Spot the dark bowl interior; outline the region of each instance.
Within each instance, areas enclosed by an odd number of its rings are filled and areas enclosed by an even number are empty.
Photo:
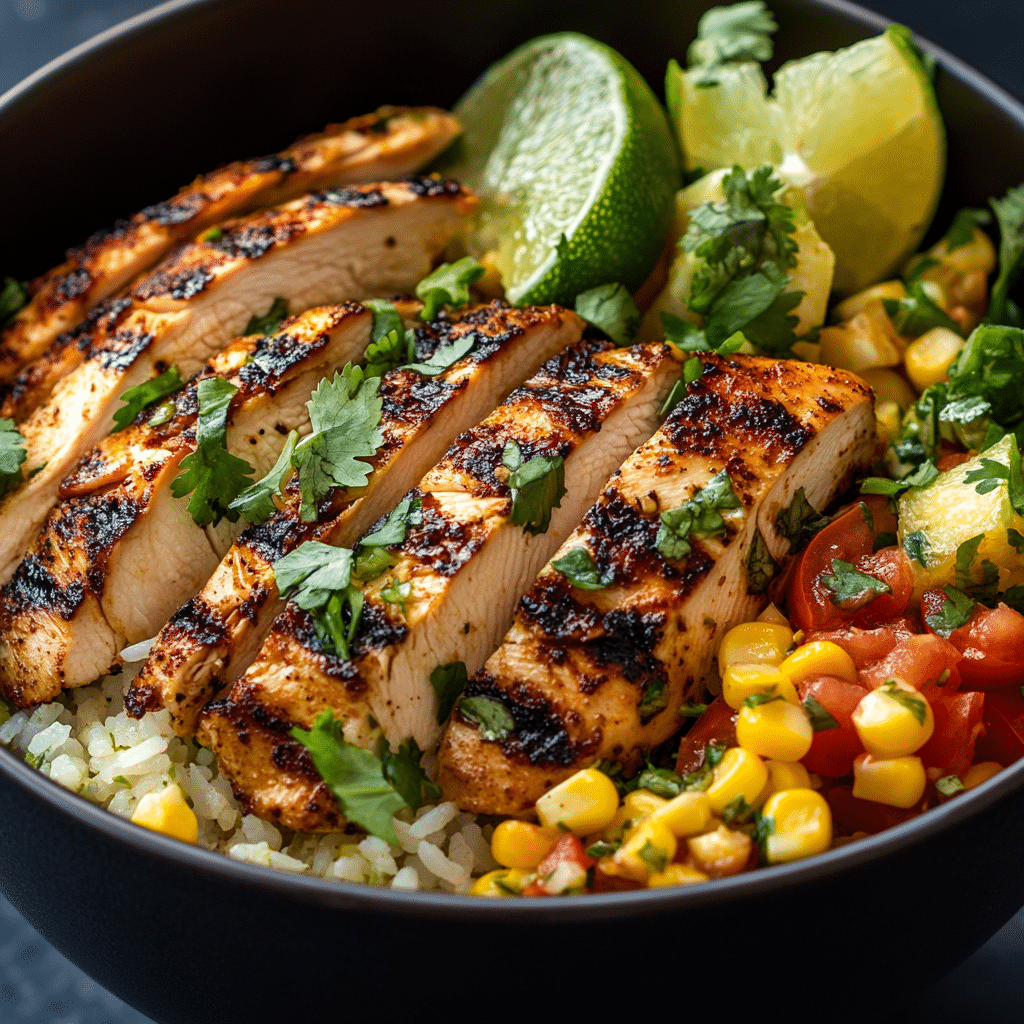
[[[787,1019],[872,1020],[950,969],[982,943],[1024,903],[1018,851],[1024,844],[1024,762],[924,818],[802,864],[776,868],[698,888],[562,900],[497,902],[430,894],[408,895],[281,875],[179,844],[130,825],[71,795],[0,749],[0,887],[46,938],[102,984],[159,1022],[379,1019],[393,1021],[438,1019],[450,1012],[446,995],[491,1017],[568,1008],[582,1016],[659,1012],[662,996],[683,1011],[697,1008],[696,992],[724,1001],[741,985],[753,1012],[764,1013],[766,993],[786,994]],[[244,155],[275,151],[301,133],[386,102],[451,104],[487,64],[530,36],[571,27],[613,44],[659,89],[667,58],[683,56],[703,4],[664,0],[593,0],[585,7],[521,0],[488,5],[392,2],[385,10],[311,0],[184,0],[159,9],[27,81],[0,103],[0,177],[10,198],[0,239],[0,275],[31,276],[56,263],[61,251],[117,218],[169,194],[197,172]],[[940,223],[959,205],[979,205],[1024,177],[1024,108],[972,70],[940,51],[937,87],[950,138],[949,172]],[[848,4],[774,0],[780,24],[776,61],[847,44],[882,28],[882,20]]]

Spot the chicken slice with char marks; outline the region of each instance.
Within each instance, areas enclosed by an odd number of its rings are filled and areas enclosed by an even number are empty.
[[[471,334],[477,338],[473,349],[439,375],[430,378],[408,369],[392,370],[381,379],[383,443],[369,463],[373,468],[365,488],[337,489],[322,503],[317,522],[302,521],[296,477],[286,487],[284,506],[264,524],[248,528],[234,544],[203,589],[164,626],[127,698],[129,712],[139,717],[148,710],[168,707],[173,727],[181,735],[192,735],[201,708],[248,668],[256,656],[276,615],[284,608],[274,580],[273,563],[307,539],[344,547],[352,544],[400,499],[439,459],[456,436],[478,422],[547,358],[580,340],[584,324],[575,314],[555,306],[517,309],[495,301],[452,320],[445,318],[417,330],[417,360],[424,361],[438,348]]]
[[[439,739],[438,698],[429,678],[437,667],[461,660],[470,672],[481,666],[510,623],[516,601],[548,557],[573,528],[621,460],[657,428],[657,411],[681,369],[666,346],[599,351],[581,345],[551,360],[487,419],[457,439],[444,458],[407,497],[420,502],[421,523],[409,523],[404,541],[388,549],[398,562],[364,589],[362,620],[350,661],[321,650],[311,618],[291,602],[277,619],[253,666],[233,686],[227,698],[209,704],[200,719],[198,738],[214,750],[245,809],[297,829],[324,830],[342,826],[338,808],[303,747],[288,735],[293,724],[309,728],[327,708],[343,719],[346,740],[375,750],[381,730],[393,747],[411,737],[425,750]],[[513,505],[503,453],[511,440],[518,444],[524,464],[537,457],[564,459],[565,496],[551,514],[548,530],[534,535],[512,522]],[[388,602],[382,593],[398,582],[411,585],[401,604]]]
[[[7,527],[0,550],[0,583],[8,580],[57,497],[58,484],[80,458],[109,432],[120,395],[171,364],[189,377],[244,327],[253,313],[265,313],[277,296],[286,299],[294,311],[326,303],[409,291],[425,275],[448,243],[464,228],[477,200],[453,182],[412,178],[404,183],[361,186],[321,193],[227,224],[218,238],[186,247],[133,289],[130,307],[105,318],[83,354],[84,361],[58,384],[48,400],[19,428],[26,441],[25,481],[0,502]]]
[[[55,698],[63,688],[85,685],[120,665],[119,650],[152,636],[182,602],[193,596],[208,578],[243,525],[226,519],[205,528],[197,525],[188,510],[188,499],[173,496],[171,485],[182,470],[182,460],[197,449],[197,388],[202,380],[216,376],[238,389],[231,399],[226,430],[226,451],[249,462],[257,479],[268,472],[283,448],[288,431],[309,432],[307,402],[320,380],[361,357],[370,340],[373,316],[363,305],[351,304],[313,309],[285,322],[275,336],[241,338],[216,356],[175,398],[175,412],[164,424],[150,425],[151,410],[142,412],[135,423],[107,438],[87,455],[61,486],[62,501],[51,511],[40,534],[10,581],[0,591],[0,691],[21,707]]]
[[[560,559],[577,547],[588,551],[606,588],[581,590],[549,563],[520,602],[513,625],[503,643],[468,684],[465,694],[500,701],[516,724],[502,740],[484,740],[478,728],[455,711],[440,748],[438,780],[447,797],[468,811],[508,815],[526,815],[546,789],[604,757],[637,770],[644,752],[669,739],[680,727],[679,708],[684,702],[702,699],[718,640],[734,624],[754,618],[764,603],[769,567],[784,560],[791,542],[777,531],[776,520],[801,486],[813,507],[823,508],[870,459],[875,445],[871,392],[852,376],[817,365],[738,356],[729,359],[707,355],[702,373],[656,435],[628,459],[558,554]],[[740,506],[719,511],[726,530],[723,536],[688,536],[693,551],[682,557],[666,557],[657,550],[661,514],[690,500],[724,469]]]
[[[133,279],[150,269],[176,246],[221,220],[289,201],[314,190],[386,180],[397,180],[421,168],[448,145],[460,131],[457,119],[437,108],[387,108],[328,127],[322,133],[303,138],[276,155],[236,162],[197,178],[169,200],[150,206],[108,231],[97,232],[80,248],[68,251],[66,261],[32,283],[30,302],[0,334],[0,383],[13,382],[23,367],[43,354],[60,335],[75,328],[93,306],[128,286]]]

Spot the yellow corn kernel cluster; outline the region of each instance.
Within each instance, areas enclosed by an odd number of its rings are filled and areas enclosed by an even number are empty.
[[[791,679],[778,668],[769,665],[747,664],[734,664],[725,669],[722,675],[722,697],[733,710],[740,710],[748,698],[757,695],[780,696],[792,704],[799,703],[798,695]]]
[[[470,890],[471,895],[481,896],[491,898],[508,898],[520,895],[527,880],[531,877],[531,873],[524,869],[510,868],[504,868],[488,872],[475,881]]]
[[[754,705],[745,705],[740,709],[736,726],[736,735],[740,748],[760,757],[786,762],[796,762],[805,756],[810,749],[813,738],[813,729],[804,708],[780,698],[771,698],[766,702]]]
[[[718,652],[718,664],[721,673],[733,665],[753,664],[768,665],[779,665],[785,658],[793,643],[793,634],[787,623],[760,621],[739,624],[727,632],[721,641]]]
[[[536,801],[536,811],[542,825],[549,828],[566,828],[582,836],[602,829],[612,821],[618,809],[618,793],[614,784],[608,776],[596,768],[589,768],[580,771],[551,789]]]
[[[770,819],[771,824],[764,841],[765,857],[771,863],[783,863],[814,855],[828,850],[832,842],[832,824],[830,806],[819,793],[809,788],[792,788],[775,793],[769,797],[762,809],[763,819]]]
[[[196,815],[185,799],[183,792],[177,784],[172,783],[161,790],[147,793],[140,799],[130,821],[136,824],[186,842],[195,843],[198,837],[198,821]]]
[[[889,683],[867,692],[853,712],[852,721],[865,750],[876,760],[900,758],[915,753],[930,739],[934,729],[934,716],[928,700],[915,689],[906,684]]]
[[[741,745],[726,750],[712,772],[712,781],[706,792],[707,797],[714,812],[720,814],[740,796],[749,807],[754,807],[768,782],[768,771],[760,757]]]
[[[922,799],[927,782],[927,776],[920,757],[912,755],[883,759],[877,759],[866,753],[857,757],[853,763],[854,783],[852,793],[854,797],[865,799],[904,809],[912,807]]]
[[[532,823],[513,819],[508,819],[496,825],[491,842],[491,852],[495,861],[507,868],[530,870],[536,868],[553,847],[560,834],[558,830],[545,828]]]
[[[833,676],[854,683],[858,682],[857,670],[852,658],[841,646],[829,641],[813,641],[800,646],[779,665],[779,671],[790,679],[794,684],[821,675]]]

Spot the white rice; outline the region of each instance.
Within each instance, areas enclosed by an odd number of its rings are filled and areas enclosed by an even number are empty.
[[[199,821],[198,845],[246,862],[308,876],[388,887],[402,891],[435,890],[467,892],[474,878],[497,867],[488,846],[492,828],[447,802],[399,812],[393,822],[400,845],[392,847],[383,839],[358,833],[325,835],[291,832],[242,812],[211,751],[175,736],[166,711],[153,712],[136,721],[126,714],[123,699],[132,675],[124,673],[66,693],[57,701],[14,714],[0,725],[0,742],[61,785],[129,820],[142,796],[174,783],[180,786]]]

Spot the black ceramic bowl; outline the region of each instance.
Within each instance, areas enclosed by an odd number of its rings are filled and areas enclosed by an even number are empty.
[[[402,894],[275,873],[190,847],[135,827],[75,797],[0,749],[0,888],[43,935],[99,982],[159,1022],[434,1020],[448,1015],[453,997],[460,1011],[501,1021],[519,1013],[547,1020],[563,1009],[582,1019],[664,1015],[697,1012],[709,999],[721,1012],[830,1021],[874,1020],[970,954],[1024,903],[1024,762],[919,820],[816,858],[694,888],[551,900],[493,902],[435,894]],[[128,23],[27,81],[0,103],[0,178],[7,198],[0,244],[0,271],[26,276],[43,271],[92,230],[170,193],[197,172],[246,154],[275,151],[300,133],[385,102],[451,103],[488,63],[531,35],[570,27],[617,46],[658,88],[668,57],[682,57],[703,4],[666,0],[591,0],[585,8],[525,0],[493,4],[396,2],[378,7],[312,0],[181,0]],[[1024,110],[986,79],[939,51],[938,91],[950,139],[948,183],[940,223],[957,205],[979,205],[1024,178]],[[778,60],[848,44],[883,28],[882,20],[848,4],[772,0],[779,20]]]

